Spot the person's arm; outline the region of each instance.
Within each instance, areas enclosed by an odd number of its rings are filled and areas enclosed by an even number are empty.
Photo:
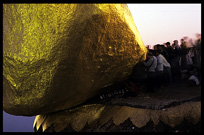
[[[146,62],[144,62],[145,67],[146,66],[150,66],[151,65],[153,61],[153,57],[151,58]]]
[[[163,63],[163,61],[162,57],[157,57],[157,64],[159,65]]]

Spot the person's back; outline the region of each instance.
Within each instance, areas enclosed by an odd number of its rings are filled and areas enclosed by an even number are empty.
[[[159,80],[157,81],[161,81],[159,83],[160,86],[162,83],[165,83],[165,81],[171,82],[172,80],[171,70],[171,66],[170,65],[164,57],[164,56],[160,54],[160,51],[158,51],[156,52],[157,60],[157,73]]]
[[[146,62],[144,62],[144,65],[148,67],[149,66],[148,72],[155,72],[155,70],[157,66],[157,58],[154,56],[153,56]]]
[[[170,47],[170,42],[168,42],[166,43],[167,47],[166,50],[168,54],[168,56],[167,60],[170,64],[171,66],[172,60],[174,57],[173,47],[171,45]]]
[[[181,55],[186,55],[188,52],[187,46],[185,41],[184,43],[183,43],[179,46],[181,46]]]
[[[172,67],[170,65],[164,56],[160,54],[161,59],[162,58],[164,68],[165,67]]]
[[[186,54],[187,55],[188,54],[188,50],[186,44],[186,42],[182,42],[180,51],[181,57],[181,69],[183,70],[187,68],[186,66],[187,66]]]
[[[196,42],[196,47],[195,45],[196,49],[196,63],[199,68],[201,65],[201,39],[198,39]]]
[[[157,65],[157,58],[154,56],[153,55],[154,62],[151,67],[151,69],[155,70],[152,72],[155,72]]]
[[[172,45],[173,48],[176,55],[179,55],[180,46],[178,44],[178,40],[174,40],[173,42],[174,42]]]
[[[158,54],[160,55],[157,55],[157,71],[162,72],[163,72],[164,68],[164,66],[167,67],[172,67],[170,65],[162,54]]]

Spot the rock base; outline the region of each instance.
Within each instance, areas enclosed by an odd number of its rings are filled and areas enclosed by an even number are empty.
[[[196,132],[201,132],[201,102],[199,101],[197,102],[189,102],[179,105],[160,110],[156,110],[140,108],[136,108],[127,106],[109,105],[94,104],[90,105],[86,105],[76,108],[72,109],[45,115],[38,115],[34,123],[34,130],[37,132]]]
[[[147,125],[141,128],[138,128],[132,124],[132,123],[129,118],[128,120],[118,126],[115,126],[112,121],[110,121],[103,126],[104,127],[93,129],[95,128],[91,128],[86,125],[82,131],[80,132],[201,132],[201,121],[200,121],[195,125],[191,123],[190,123],[186,120],[185,120],[179,125],[173,128],[172,128],[169,126],[160,121],[156,127],[152,121],[151,121],[147,123]],[[60,132],[76,132],[70,125]],[[44,132],[56,132],[53,126],[51,126],[51,127],[45,130]],[[42,127],[37,131],[38,132],[42,132]]]

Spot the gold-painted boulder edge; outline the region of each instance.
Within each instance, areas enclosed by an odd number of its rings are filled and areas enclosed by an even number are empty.
[[[5,112],[15,115],[23,115],[30,116],[54,112],[67,109],[80,104],[93,97],[101,93],[101,88],[119,81],[129,75],[136,63],[145,59],[145,55],[147,51],[143,43],[127,5],[125,4],[3,4],[3,94],[3,108]]]
[[[132,124],[138,128],[141,128],[147,125],[151,120],[156,127],[160,121],[169,126],[173,128],[179,125],[185,120],[195,125],[200,121],[201,117],[201,102],[189,102],[180,105],[160,110],[156,110],[137,108],[125,106],[111,105],[94,104],[90,105],[86,105],[73,109],[63,111],[45,115],[37,115],[33,126],[37,131],[41,126],[43,132],[51,126],[53,126],[55,132],[59,132],[66,128],[66,127],[71,126],[73,130],[78,132],[83,131],[83,129],[87,124],[89,128],[97,129],[101,127],[111,120],[115,126],[118,126],[128,119],[132,122]]]

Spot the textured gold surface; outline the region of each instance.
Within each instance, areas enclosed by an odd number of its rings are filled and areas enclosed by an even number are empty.
[[[109,85],[122,79],[131,73],[133,66],[139,61],[145,59],[146,49],[138,32],[130,12],[126,4],[3,4],[3,109],[8,113],[16,115],[34,115],[62,110],[75,106],[100,93],[99,89],[105,86]]]
[[[86,131],[85,126],[88,127],[94,131],[100,131],[99,129],[105,125],[108,121],[112,120],[112,122],[116,127],[123,123],[125,120],[129,119],[137,128],[141,128],[147,125],[148,122],[152,121],[154,123],[154,127],[158,125],[159,121],[161,121],[172,128],[173,128],[179,125],[186,119],[189,123],[196,124],[201,120],[201,102],[189,102],[184,104],[173,107],[167,108],[163,110],[156,110],[137,108],[126,106],[121,106],[115,105],[111,106],[98,104],[87,105],[81,106],[75,109],[63,111],[59,113],[55,113],[44,115],[37,115],[33,126],[37,131],[41,125],[44,131],[53,125],[54,131],[59,132],[61,131],[70,125],[76,132],[82,131]],[[109,129],[105,129],[102,131],[106,131]]]

